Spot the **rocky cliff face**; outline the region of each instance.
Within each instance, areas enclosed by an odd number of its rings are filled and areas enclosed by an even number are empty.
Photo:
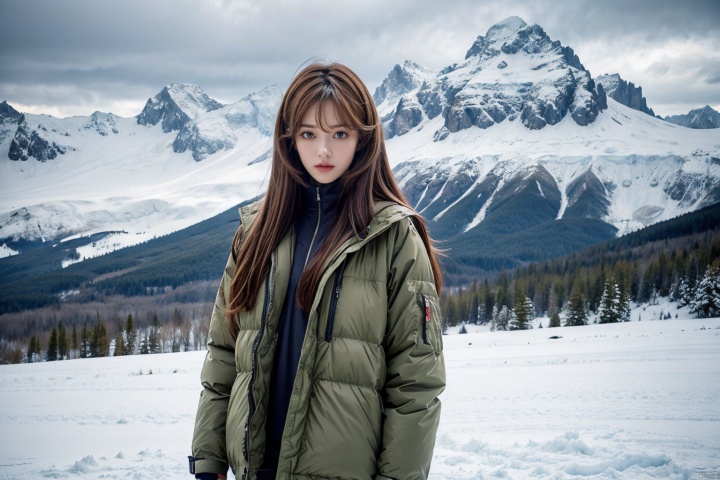
[[[655,117],[654,111],[648,107],[646,98],[642,95],[642,87],[638,86],[636,87],[632,82],[628,82],[622,79],[619,74],[605,74],[595,78],[596,84],[601,85],[609,97],[622,104],[634,109]]]
[[[0,145],[8,138],[13,136],[17,128],[17,126],[24,116],[21,113],[17,111],[4,100],[0,105]]]
[[[66,148],[44,138],[42,134],[47,133],[47,129],[35,129],[30,126],[23,115],[20,120],[8,153],[8,159],[16,161],[27,161],[31,156],[41,162],[45,162],[56,158],[58,154],[66,154]]]

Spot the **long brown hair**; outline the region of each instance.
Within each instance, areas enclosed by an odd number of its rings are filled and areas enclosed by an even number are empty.
[[[347,128],[357,130],[359,135],[357,150],[349,168],[341,177],[341,192],[336,219],[318,252],[306,267],[300,278],[296,297],[300,306],[308,313],[327,260],[340,245],[354,234],[365,232],[373,217],[374,202],[386,200],[411,208],[394,179],[386,152],[382,127],[373,99],[360,78],[348,67],[338,63],[313,63],[297,74],[285,93],[275,121],[272,168],[267,191],[256,219],[245,235],[244,243],[235,254],[236,266],[230,289],[230,298],[226,310],[227,321],[233,336],[237,336],[237,327],[232,317],[240,311],[254,309],[258,292],[269,269],[271,254],[297,219],[301,188],[308,186],[304,179],[305,171],[294,143],[294,136],[300,128],[301,120],[308,108],[328,102],[334,106],[341,121]],[[413,219],[429,255],[438,295],[442,287],[442,276],[437,257],[439,251],[433,246],[423,219],[417,213]],[[317,108],[317,125],[326,130],[327,125],[322,116],[323,108]]]

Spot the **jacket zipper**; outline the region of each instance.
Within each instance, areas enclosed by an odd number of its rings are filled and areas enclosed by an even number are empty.
[[[321,217],[321,206],[320,187],[316,185],[316,198],[318,215],[315,230],[307,253],[305,262],[304,267],[305,268],[309,259],[316,236],[319,228]]]
[[[255,402],[253,394],[253,387],[256,380],[257,360],[257,352],[263,336],[269,308],[271,302],[270,295],[271,297],[270,281],[274,274],[275,266],[274,254],[271,258],[271,269],[265,284],[265,295],[261,319],[260,329],[253,343],[251,353],[251,376],[248,387],[248,401],[249,409],[245,429],[245,444],[243,450],[245,461],[244,475],[247,475],[249,471],[249,455],[250,433],[250,423],[255,411]]]
[[[337,304],[339,297],[342,281],[342,277],[345,266],[345,262],[343,262],[335,273],[333,288],[333,295],[331,300],[328,318],[327,322],[325,338],[328,343],[332,341],[332,334]]]
[[[425,321],[422,322],[423,327],[422,328],[422,339],[425,344],[429,345],[427,337],[427,326],[430,321],[431,307],[428,299],[426,294],[421,294],[424,302],[425,312]]]

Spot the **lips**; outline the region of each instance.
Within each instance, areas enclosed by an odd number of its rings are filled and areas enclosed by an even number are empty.
[[[321,171],[325,172],[330,170],[335,167],[334,166],[329,164],[324,163],[318,164],[314,167]]]

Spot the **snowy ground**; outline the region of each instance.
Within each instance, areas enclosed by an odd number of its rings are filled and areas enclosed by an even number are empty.
[[[515,478],[592,479],[637,478],[720,478],[720,319],[694,319],[650,320],[648,312],[643,320],[622,324],[509,332],[483,332],[444,336],[448,386],[442,396],[443,410],[431,475],[435,479]],[[0,366],[0,479],[56,478],[189,478],[186,468],[199,389],[199,374],[204,352],[182,353]]]

